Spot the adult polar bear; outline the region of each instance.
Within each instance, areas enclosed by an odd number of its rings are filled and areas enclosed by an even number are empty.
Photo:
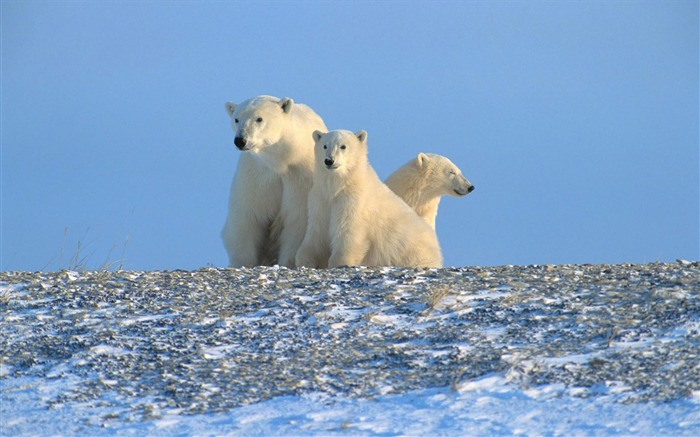
[[[235,133],[234,144],[242,151],[232,183],[230,192],[227,218],[221,235],[229,257],[229,266],[234,267],[277,264],[293,267],[296,253],[303,240],[307,224],[307,198],[313,182],[314,162],[314,144],[312,133],[318,129],[327,130],[323,120],[308,106],[294,103],[289,97],[281,99],[270,96],[258,96],[237,104],[229,101],[226,106]]]
[[[442,267],[442,255],[435,231],[381,181],[367,159],[366,131],[354,132],[339,130],[326,133],[314,131],[316,170],[315,178],[308,200],[309,219],[305,237],[296,257],[297,266],[322,267],[334,267],[346,265],[416,267]]]
[[[426,153],[419,153],[416,158],[411,160],[391,174],[384,183],[401,198],[435,229],[435,223],[440,200],[443,195],[450,195],[454,197],[462,197],[474,191],[474,185],[464,176],[459,168],[447,158],[441,155]]]

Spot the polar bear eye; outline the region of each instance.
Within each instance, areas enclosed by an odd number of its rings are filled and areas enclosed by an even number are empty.
[[[259,116],[256,120],[256,122],[260,123],[261,122],[264,120],[260,117]]]
[[[234,122],[237,123],[240,121],[236,118],[235,120],[234,118]]]
[[[345,150],[346,149],[346,145],[341,145],[340,148],[341,150]]]
[[[324,145],[323,148],[325,151],[327,149],[327,145]]]

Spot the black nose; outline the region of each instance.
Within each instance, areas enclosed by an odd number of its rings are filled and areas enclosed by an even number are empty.
[[[330,167],[331,166],[334,164],[334,160],[329,158],[326,158],[324,161],[325,165]]]
[[[246,144],[246,140],[242,137],[235,137],[234,142],[235,145],[241,150],[242,150],[245,148]]]
[[[468,189],[468,193],[472,193],[470,192],[474,191],[475,187],[472,185],[470,185]]]

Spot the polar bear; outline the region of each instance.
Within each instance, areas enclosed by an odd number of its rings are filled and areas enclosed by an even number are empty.
[[[307,198],[313,182],[314,162],[314,145],[312,134],[315,130],[326,129],[324,122],[312,109],[289,98],[280,99],[272,96],[258,96],[237,104],[229,102],[225,105],[235,134],[234,143],[242,152],[232,183],[230,192],[227,218],[222,233],[222,238],[229,257],[229,266],[234,267],[278,264],[293,267],[296,253],[303,239],[307,224]]]
[[[443,156],[429,153],[419,153],[416,158],[411,160],[391,174],[384,183],[400,197],[425,220],[435,229],[436,217],[441,196],[448,195],[459,197],[465,196],[474,190],[474,186],[468,179],[464,177],[460,169],[447,158]]]
[[[315,143],[316,172],[308,203],[309,217],[305,238],[296,257],[297,266],[320,267],[335,267],[345,265],[414,267],[442,267],[441,250],[434,230],[380,180],[367,158],[367,134],[364,130],[354,133],[344,130],[336,130],[326,133],[315,131],[312,136]]]

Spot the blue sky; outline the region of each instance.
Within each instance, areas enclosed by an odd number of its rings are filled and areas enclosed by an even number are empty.
[[[447,265],[649,262],[699,258],[700,205],[698,1],[544,2],[72,2],[2,1],[2,270],[52,270],[69,267],[76,252],[83,267],[100,268],[106,263],[136,270],[225,267],[227,259],[219,234],[225,218],[229,186],[238,157],[224,104],[262,94],[291,97],[316,109],[331,129],[367,130],[371,162],[382,179],[421,151],[448,156],[477,187],[466,199],[443,198],[436,225]]]

